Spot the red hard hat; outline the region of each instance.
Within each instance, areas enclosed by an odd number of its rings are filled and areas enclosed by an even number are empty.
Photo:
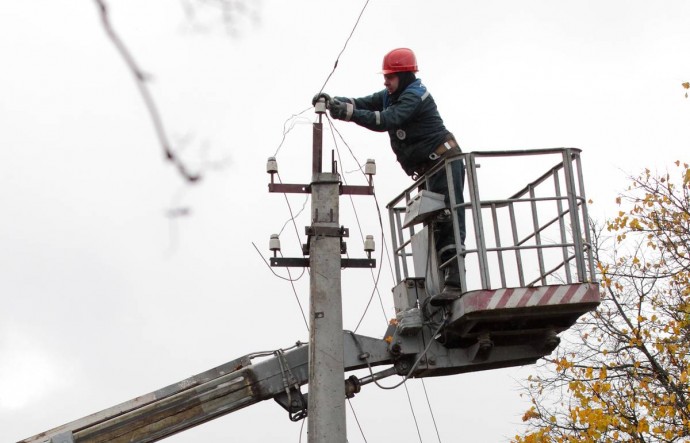
[[[411,49],[405,48],[398,48],[391,51],[384,56],[382,74],[389,74],[399,72],[417,72],[418,70],[416,58],[414,53]]]

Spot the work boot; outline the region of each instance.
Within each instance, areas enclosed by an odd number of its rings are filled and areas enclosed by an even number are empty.
[[[462,295],[461,288],[460,274],[456,263],[453,263],[444,270],[444,287],[442,292],[431,297],[429,303],[433,306],[442,306],[451,303]]]

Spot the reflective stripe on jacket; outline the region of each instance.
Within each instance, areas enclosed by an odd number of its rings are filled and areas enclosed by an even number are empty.
[[[380,132],[387,131],[389,135],[392,148],[400,164],[408,175],[412,175],[415,168],[429,161],[429,155],[435,148],[443,143],[451,134],[445,127],[434,100],[420,79],[416,79],[393,102],[390,95],[385,89],[366,97],[350,99],[352,98],[335,97],[339,100],[354,103],[354,110],[351,120],[357,124],[371,130]]]

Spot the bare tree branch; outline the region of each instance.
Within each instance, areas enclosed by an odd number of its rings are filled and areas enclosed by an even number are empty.
[[[148,79],[146,75],[138,65],[127,47],[122,40],[114,30],[110,21],[108,6],[105,0],[94,0],[98,8],[104,30],[116,48],[134,77],[137,87],[141,95],[153,124],[157,138],[164,154],[165,158],[175,166],[184,179],[191,183],[198,182],[201,178],[200,174],[189,172],[181,160],[175,154],[171,147],[160,113],[147,84]]]

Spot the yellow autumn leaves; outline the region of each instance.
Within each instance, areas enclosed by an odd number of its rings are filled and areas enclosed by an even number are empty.
[[[690,441],[690,251],[690,170],[687,163],[675,161],[675,170],[660,175],[645,169],[616,201],[621,210],[593,236],[603,303],[597,311],[583,318],[566,341],[572,344],[559,347],[538,372],[530,376],[525,389],[533,405],[522,417],[528,425],[527,430],[513,438],[515,443],[626,442]]]

